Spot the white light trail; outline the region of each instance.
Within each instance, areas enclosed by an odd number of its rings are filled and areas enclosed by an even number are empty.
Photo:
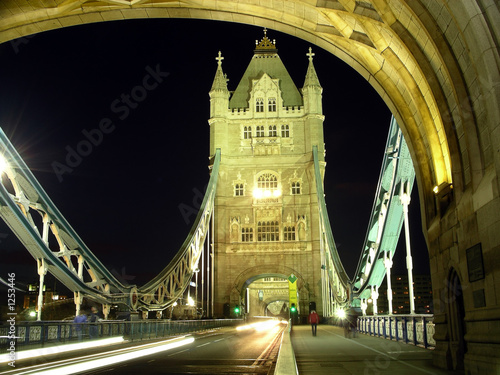
[[[22,351],[16,351],[16,360],[20,360],[30,358],[55,354],[87,348],[91,348],[118,343],[124,341],[123,337],[118,337],[108,338],[106,339],[89,341],[89,342],[69,344],[45,348],[28,350]],[[4,355],[0,355],[0,363],[4,363],[11,362],[12,358],[7,354],[2,354]]]
[[[139,358],[158,353],[186,345],[194,342],[194,338],[182,336],[178,338],[166,341],[162,344],[147,348],[111,356],[107,356],[98,359],[82,362],[79,358],[75,359],[73,364],[58,367],[45,370],[39,370],[35,373],[38,375],[70,375],[92,370],[97,368],[109,366],[119,363]],[[33,374],[33,372],[27,369],[29,371],[18,373],[18,375],[29,374]]]
[[[252,323],[247,325],[239,326],[235,330],[241,331],[243,330],[254,329],[257,331],[261,331],[268,330],[274,327],[279,324],[280,324],[280,320],[268,320],[268,321]]]

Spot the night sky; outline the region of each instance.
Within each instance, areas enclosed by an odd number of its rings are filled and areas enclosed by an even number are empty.
[[[253,54],[256,39],[263,38],[262,28],[221,22],[164,19],[108,22],[55,30],[0,45],[0,125],[55,204],[87,245],[103,264],[128,283],[141,285],[149,280],[168,264],[188,234],[208,180],[209,125],[209,93],[217,65],[215,58],[220,49],[224,58],[222,67],[229,79],[229,91],[235,89]],[[324,122],[327,164],[325,186],[326,199],[335,240],[348,275],[353,276],[366,232],[380,170],[391,114],[382,100],[361,76],[338,58],[305,41],[268,29],[269,39],[275,39],[279,54],[298,88],[302,88],[308,63],[307,54],[309,46],[313,47],[315,67],[323,88]],[[8,272],[16,272],[17,285],[37,280],[36,263],[5,224],[0,222],[1,277],[5,279]],[[415,273],[428,273],[428,259],[420,225],[420,210],[415,183],[410,212]],[[105,124],[108,133],[80,160],[73,159],[73,168],[61,169],[68,155],[100,124]],[[404,247],[396,255],[395,272],[404,272]],[[136,89],[151,71],[156,72],[157,81],[147,81],[148,90]],[[127,102],[125,98],[132,93],[144,95],[139,100]]]

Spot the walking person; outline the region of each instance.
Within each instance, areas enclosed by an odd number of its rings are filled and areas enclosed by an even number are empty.
[[[316,311],[314,310],[313,309],[309,315],[309,322],[311,325],[312,331],[312,335],[315,336],[316,336],[317,332],[317,325],[319,322],[319,317]]]
[[[81,310],[79,315],[76,316],[73,321],[75,324],[75,330],[77,334],[78,340],[78,341],[82,341],[83,337],[83,332],[84,324],[81,323],[87,323],[87,315],[83,312],[85,311]]]
[[[98,322],[102,320],[98,311],[96,307],[92,307],[89,322],[90,320],[89,333],[90,339],[96,339],[98,336],[98,329],[97,322]]]

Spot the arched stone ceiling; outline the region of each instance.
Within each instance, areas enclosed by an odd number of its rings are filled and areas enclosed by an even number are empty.
[[[220,1],[105,0],[101,1],[79,0],[5,0],[0,3],[0,43],[39,32],[88,23],[143,18],[171,18],[204,19],[250,24],[277,30],[304,39],[321,47],[343,60],[357,71],[377,90],[402,127],[413,157],[421,199],[425,206],[427,220],[435,216],[432,188],[443,183],[449,183],[462,188],[472,180],[471,170],[483,170],[480,152],[471,153],[465,158],[455,131],[468,126],[460,123],[462,116],[457,112],[466,111],[470,105],[461,74],[450,47],[428,9],[433,5],[423,6],[421,1],[381,0],[360,1],[352,0],[285,1],[278,0],[266,2],[256,0],[236,1]],[[476,132],[473,128],[466,141],[468,150],[479,150]],[[453,181],[452,170],[458,171],[459,181]]]

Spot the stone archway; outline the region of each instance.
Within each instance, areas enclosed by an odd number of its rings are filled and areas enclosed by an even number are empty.
[[[248,268],[237,277],[234,281],[231,293],[231,304],[238,304],[248,299],[246,292],[249,286],[256,281],[267,278],[280,278],[286,280],[293,273],[297,278],[297,288],[300,298],[299,304],[301,305],[308,306],[310,293],[308,284],[300,273],[288,267],[277,265],[279,266],[268,265],[270,266],[260,266]],[[263,312],[269,303],[282,298],[267,294],[262,296],[262,299],[259,303],[260,312]],[[288,288],[288,281],[286,284],[286,288]],[[288,300],[288,293],[286,296],[286,300]]]
[[[18,0],[4,2],[0,11],[0,43],[49,30],[88,23],[140,18],[192,18],[244,23],[266,27],[305,39],[325,49],[349,64],[377,90],[402,127],[415,164],[426,239],[428,244],[435,297],[441,295],[444,289],[442,280],[448,280],[449,261],[457,261],[461,270],[467,268],[465,251],[473,245],[481,243],[487,277],[470,288],[471,283],[462,279],[464,310],[468,316],[467,325],[474,326],[474,331],[469,330],[468,359],[472,373],[495,371],[499,357],[486,356],[481,347],[485,345],[494,347],[493,353],[500,352],[489,327],[499,314],[500,306],[498,299],[488,297],[486,308],[474,306],[472,289],[482,289],[487,296],[495,296],[499,276],[494,261],[500,254],[500,221],[498,217],[500,153],[499,55],[498,51],[500,12],[496,2],[462,0],[448,1],[422,0],[368,0],[364,1],[336,0],[321,0],[314,4],[304,1],[271,2],[245,1],[185,1],[181,3],[158,0],[103,1],[77,0],[34,1]],[[436,316],[436,332],[449,331],[444,308]],[[445,351],[449,344],[444,334],[438,334],[435,355]],[[453,187],[451,197],[442,197],[448,191],[451,183]],[[438,204],[444,199],[446,204]]]

